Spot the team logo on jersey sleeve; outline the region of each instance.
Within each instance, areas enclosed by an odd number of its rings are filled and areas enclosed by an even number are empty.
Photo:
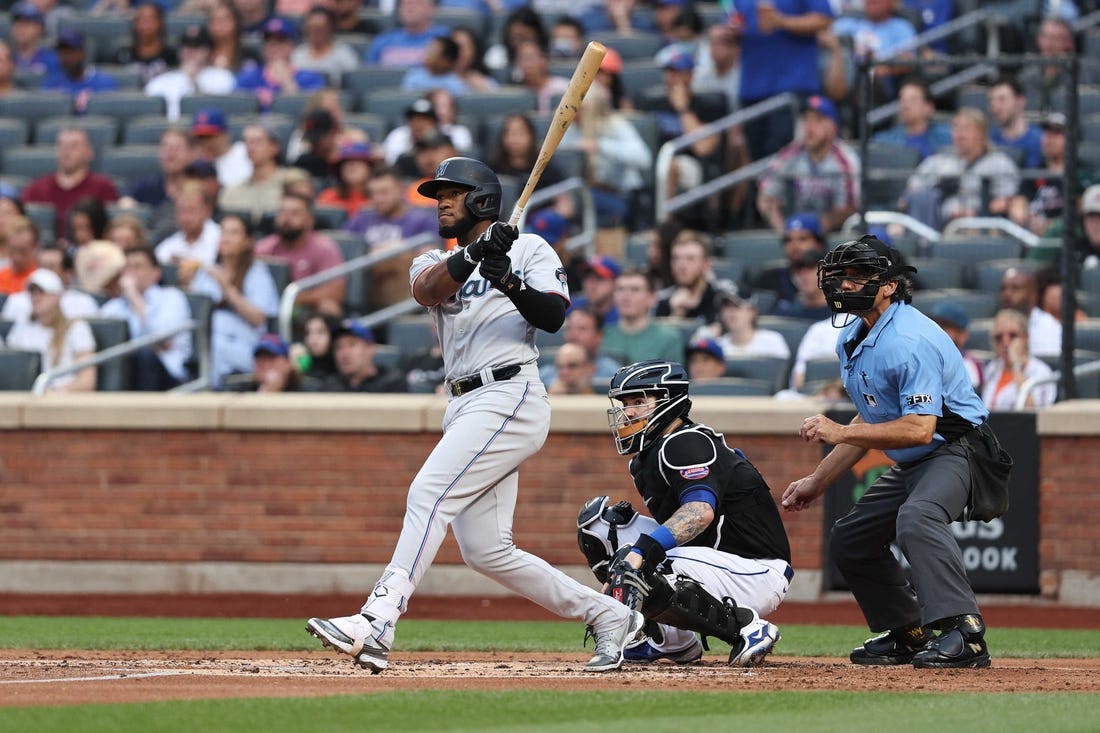
[[[863,393],[863,398],[866,404],[871,407],[877,407],[878,405],[877,400],[873,394]]]
[[[566,272],[564,268],[556,268],[555,274],[560,283],[564,285],[567,284],[567,280],[568,280]]]
[[[696,480],[704,478],[710,474],[710,468],[706,465],[694,466],[680,469],[679,474],[685,479],[692,480]]]

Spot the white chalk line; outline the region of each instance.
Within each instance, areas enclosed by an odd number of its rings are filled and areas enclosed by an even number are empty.
[[[185,671],[162,671],[143,673],[123,673],[111,675],[58,678],[8,680],[0,680],[0,684],[35,684],[81,682],[143,678],[166,676],[175,676],[187,673]]]

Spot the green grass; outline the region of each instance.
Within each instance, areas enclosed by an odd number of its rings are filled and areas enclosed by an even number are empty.
[[[258,619],[183,619],[92,617],[0,617],[0,649],[26,648],[49,649],[220,650],[296,651],[319,649],[319,643],[304,631],[304,619],[284,620]],[[582,648],[583,626],[573,622],[404,621],[399,624],[397,651],[520,651],[579,652]],[[991,628],[986,637],[995,657],[1073,658],[1100,657],[1100,630],[1052,630]],[[844,656],[869,635],[865,627],[786,625],[782,628],[783,638],[775,652],[778,656]],[[714,640],[712,653],[725,653],[728,647]]]
[[[541,692],[463,692],[419,691],[321,698],[230,700],[50,708],[0,709],[0,730],[42,733],[125,733],[148,730],[163,733],[210,731],[215,733],[300,731],[396,733],[506,731],[510,733],[603,733],[609,731],[656,733],[703,733],[707,731],[812,731],[816,733],[927,733],[928,729],[972,733],[1051,733],[1096,731],[1100,694],[972,694],[807,692],[799,693]]]

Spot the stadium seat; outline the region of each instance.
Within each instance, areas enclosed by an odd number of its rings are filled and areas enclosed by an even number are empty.
[[[726,367],[725,376],[730,377],[768,381],[771,385],[773,392],[781,388],[786,384],[789,359],[770,356],[746,356],[729,357],[725,361]]]
[[[1014,268],[1034,272],[1041,268],[1045,263],[1032,260],[1013,258],[1001,260],[992,260],[974,263],[972,268],[973,274],[973,285],[975,289],[985,292],[999,294],[1001,282],[1004,274],[1009,268]]]
[[[7,148],[2,151],[2,170],[5,175],[24,177],[31,180],[56,170],[57,164],[55,151],[52,147],[33,147]],[[49,226],[53,227],[53,220]]]
[[[101,318],[85,318],[91,328],[98,352],[129,341],[129,333],[127,321],[123,319]],[[96,391],[125,391],[131,388],[129,359],[120,358],[98,365]]]
[[[350,273],[346,276],[347,284],[344,303],[348,312],[362,314],[367,307],[367,298],[368,268],[355,271]],[[345,261],[349,261],[367,253],[366,243],[359,234],[338,230],[324,230],[321,232],[335,240],[342,253]]]
[[[771,383],[767,380],[734,378],[735,377],[724,377],[709,381],[701,382],[693,382],[689,387],[689,393],[690,397],[713,396],[771,396],[774,392]]]
[[[58,23],[58,31],[73,30],[80,32],[92,47],[93,53],[88,56],[89,63],[104,64],[114,60],[113,53],[117,48],[119,39],[125,39],[128,43],[132,33],[132,23],[127,14],[112,14],[94,15],[90,13],[79,13],[71,16],[63,16]]]
[[[799,344],[812,322],[808,320],[783,316],[763,315],[757,318],[757,328],[778,331],[785,339],[792,355],[796,354]]]
[[[624,62],[623,69],[620,75],[624,93],[632,100],[637,101],[647,90],[663,85],[664,73],[662,68],[651,59]]]
[[[154,145],[124,145],[109,149],[99,162],[98,169],[102,174],[125,180],[131,183],[136,180],[150,175],[154,175],[160,170],[158,146]]]
[[[971,319],[990,318],[994,315],[997,309],[997,294],[961,289],[941,289],[935,290],[917,291],[913,296],[912,304],[927,315],[938,303],[949,302],[961,306]]]
[[[14,321],[10,320],[0,320],[0,338],[6,340],[11,329],[14,325]],[[7,295],[4,294],[3,297],[6,302]]]
[[[361,112],[376,114],[387,120],[391,126],[397,126],[404,123],[405,110],[417,99],[421,98],[422,94],[418,92],[410,92],[397,89],[373,90],[360,96],[358,107]]]
[[[375,347],[374,361],[377,366],[384,369],[399,369],[401,365],[401,351],[396,347],[384,344],[377,344]]]
[[[0,390],[7,391],[25,391],[30,389],[40,372],[41,364],[41,357],[38,352],[4,348],[0,348]]]
[[[398,348],[402,354],[411,354],[420,351],[425,351],[433,347],[437,342],[434,330],[429,316],[424,315],[398,317],[387,324],[387,333],[389,344]]]
[[[123,124],[121,144],[128,145],[158,145],[163,132],[168,129],[175,127],[186,130],[185,122],[174,123],[161,115],[134,117]]]
[[[345,126],[350,128],[359,129],[366,133],[371,144],[376,146],[381,144],[390,130],[389,122],[381,115],[366,113],[353,113],[345,115]]]
[[[36,91],[32,93],[14,93],[0,97],[0,117],[20,119],[25,121],[29,124],[52,117],[71,115],[73,109],[72,100],[69,95],[56,92],[40,92]]]
[[[258,100],[252,93],[240,92],[223,95],[210,95],[204,94],[188,96],[181,99],[180,104],[181,117],[189,124],[191,116],[199,110],[208,108],[219,109],[226,115],[243,114],[256,114],[259,110]]]
[[[353,99],[360,100],[371,93],[382,90],[395,90],[400,88],[403,79],[408,69],[404,67],[395,67],[375,65],[364,65],[349,71],[345,71],[341,76],[340,87],[350,93]]]
[[[835,356],[830,356],[811,359],[807,360],[804,382],[806,384],[827,382],[840,378],[840,360]]]
[[[650,60],[665,46],[665,42],[657,33],[641,32],[624,33],[613,31],[603,31],[591,34],[591,40],[598,41],[618,52],[624,61]]]
[[[933,257],[923,258],[915,258],[908,259],[908,263],[917,269],[915,279],[920,289],[928,289],[962,288],[966,285],[965,270],[955,261]]]
[[[18,147],[22,147],[26,145],[30,138],[30,130],[28,124],[23,120],[15,118],[0,118],[0,151]]]
[[[157,96],[148,96],[141,92],[116,91],[118,92],[102,92],[91,95],[88,101],[87,115],[100,115],[116,119],[122,124],[131,119],[148,115],[165,115],[165,109],[164,98]]]

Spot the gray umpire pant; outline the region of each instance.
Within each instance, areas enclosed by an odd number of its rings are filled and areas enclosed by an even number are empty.
[[[980,612],[963,564],[961,552],[949,525],[963,513],[972,479],[963,447],[948,443],[918,462],[894,466],[876,480],[848,514],[834,524],[830,539],[830,553],[849,586],[872,631],[879,632],[917,624],[928,625],[947,617]],[[889,546],[895,538],[910,566],[911,584]]]

